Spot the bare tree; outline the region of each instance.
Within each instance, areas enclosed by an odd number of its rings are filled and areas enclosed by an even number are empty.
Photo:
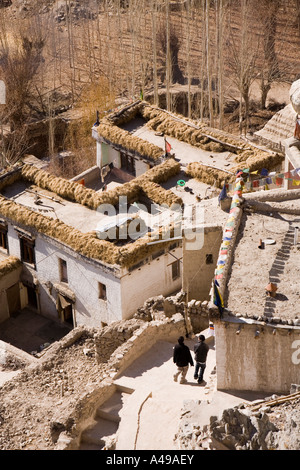
[[[239,128],[240,134],[247,133],[249,125],[250,88],[253,82],[257,77],[257,60],[259,53],[259,44],[258,39],[252,27],[253,15],[254,13],[249,0],[240,0],[241,24],[240,33],[237,37],[231,29],[231,36],[228,42],[230,55],[229,59],[229,63],[231,70],[231,78],[233,83],[240,92],[240,107]],[[244,103],[244,112],[243,110]]]
[[[265,109],[268,94],[274,82],[284,80],[291,75],[291,69],[290,64],[285,65],[279,64],[278,56],[281,55],[284,42],[284,38],[278,37],[277,32],[277,27],[279,11],[282,5],[282,0],[274,0],[271,2],[268,0],[260,0],[255,3],[257,11],[259,11],[259,22],[262,33],[262,44],[261,65],[258,65],[258,69],[261,93],[261,109]],[[284,26],[286,30],[290,21],[288,18]]]
[[[11,47],[2,43],[0,47],[0,66],[2,75],[6,84],[7,98],[6,114],[12,130],[22,127],[28,115],[28,110],[30,106],[32,94],[32,86],[37,72],[40,66],[42,59],[42,53],[44,45],[44,39],[41,37],[35,38],[25,33],[21,34],[19,47]]]

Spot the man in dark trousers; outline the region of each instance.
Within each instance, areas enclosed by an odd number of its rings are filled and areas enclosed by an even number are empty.
[[[184,337],[180,336],[178,339],[178,344],[174,347],[173,356],[173,361],[177,367],[177,371],[174,375],[174,381],[177,381],[179,375],[181,374],[180,383],[182,384],[187,382],[186,375],[188,371],[189,363],[192,367],[194,364],[189,348],[184,343]]]
[[[195,361],[196,362],[194,375],[194,379],[198,381],[199,384],[203,382],[203,377],[204,371],[206,367],[206,361],[209,348],[209,347],[205,342],[205,336],[203,335],[199,335],[198,339],[198,343],[194,345]]]

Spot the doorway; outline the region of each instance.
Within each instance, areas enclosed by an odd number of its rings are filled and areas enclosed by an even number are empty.
[[[60,318],[62,322],[69,324],[72,328],[74,327],[73,312],[73,302],[67,297],[66,296],[59,293],[57,297],[56,305],[59,317]]]
[[[17,312],[17,311],[21,309],[20,294],[20,292],[19,283],[16,283],[16,284],[6,290],[7,299],[9,314],[10,316]]]
[[[35,310],[38,310],[38,307],[37,296],[35,288],[29,286],[25,286],[27,287],[28,302],[28,306]]]

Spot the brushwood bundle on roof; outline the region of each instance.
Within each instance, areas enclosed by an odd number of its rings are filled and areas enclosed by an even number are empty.
[[[59,220],[44,215],[21,205],[0,195],[0,214],[15,224],[16,223],[57,240],[67,245],[77,252],[87,257],[95,259],[111,265],[117,265],[125,267],[129,267],[137,263],[146,256],[158,250],[157,245],[148,245],[149,241],[153,240],[150,233],[120,249],[111,241],[98,239],[97,232],[83,233]],[[128,183],[103,193],[98,193],[79,184],[51,175],[45,171],[27,164],[14,173],[13,180],[22,179],[44,189],[48,190],[61,197],[84,205],[95,210],[103,203],[115,205],[119,203],[119,196],[127,196],[129,202],[138,201],[140,194],[145,194],[158,204],[182,204],[181,199],[173,193],[162,188],[158,183],[165,182],[180,171],[180,164],[172,159],[165,162],[151,169],[144,174]],[[160,246],[167,246],[171,242],[163,242]],[[11,175],[8,173],[8,180],[11,181]]]
[[[224,182],[229,183],[233,183],[235,180],[235,176],[237,172],[244,169],[248,169],[250,173],[256,171],[260,172],[264,168],[270,171],[282,164],[283,157],[279,154],[270,154],[258,149],[253,149],[252,151],[248,150],[245,151],[240,154],[237,159],[238,163],[235,167],[230,169],[231,174],[225,172],[221,170],[209,167],[197,162],[190,163],[187,167],[186,172],[190,177],[198,179],[203,182],[210,185],[214,184],[219,188],[223,187]]]
[[[0,279],[22,266],[20,259],[14,256],[10,256],[1,262],[0,263]]]
[[[214,185],[218,188],[223,187],[225,181],[228,182],[232,182],[235,180],[235,176],[217,169],[205,166],[198,162],[194,162],[187,165],[186,171],[187,175],[191,177],[199,180],[209,185]]]
[[[185,118],[185,117],[156,108],[146,103],[141,110],[141,113],[144,119],[147,120],[147,126],[156,131],[173,137],[179,140],[208,151],[221,152],[225,151],[229,148],[233,151],[239,152],[249,147],[244,141],[222,131],[210,128],[201,123],[196,122]]]
[[[43,189],[51,191],[61,197],[86,206],[95,211],[101,204],[106,204],[117,205],[119,201],[119,196],[126,196],[129,203],[138,199],[140,191],[142,191],[144,186],[151,182],[160,184],[167,181],[180,172],[180,164],[173,159],[168,159],[163,163],[149,170],[144,174],[134,179],[129,182],[108,191],[99,193],[82,185],[77,182],[72,182],[65,179],[50,174],[31,165],[26,164],[22,167],[20,177],[27,181],[32,183]],[[182,203],[175,194],[171,197],[170,192],[158,185],[156,191],[152,190],[152,200],[158,204],[163,203]],[[165,194],[165,199],[162,195]]]
[[[96,232],[83,233],[76,229],[56,219],[53,219],[20,205],[13,201],[0,196],[0,214],[15,223],[27,228],[27,227],[65,244],[77,252],[89,258],[101,261],[110,265],[118,265],[122,267],[129,267],[137,263],[145,257],[158,250],[157,245],[148,245],[149,242],[153,241],[153,234],[148,234],[134,242],[120,249],[111,242],[107,240],[100,240],[97,236]],[[168,246],[173,240],[160,243],[159,248]]]
[[[263,150],[259,149],[238,137],[221,130],[208,127],[204,124],[167,111],[153,106],[146,102],[142,101],[138,101],[114,113],[107,117],[99,127],[99,132],[107,135],[109,141],[109,135],[119,137],[114,139],[131,151],[130,142],[134,142],[135,137],[117,127],[130,121],[139,115],[147,122],[147,126],[153,130],[172,137],[189,144],[207,151],[220,152],[229,151],[234,154],[237,165],[242,164],[252,171],[264,168],[270,169],[281,163],[284,157],[278,154],[273,154]],[[148,156],[154,160],[161,157],[161,149],[146,146],[146,141],[138,140],[144,142],[144,146],[139,142],[140,147]],[[208,170],[203,169],[197,171],[198,175],[201,173],[205,177],[204,181],[212,181],[213,174],[217,175],[218,179],[222,179],[222,174]],[[237,166],[233,171],[238,170]]]
[[[155,162],[159,161],[164,157],[164,152],[161,148],[138,137],[134,136],[129,132],[119,127],[108,122],[102,121],[97,128],[98,134],[106,141],[114,145],[130,152],[148,160],[152,160]]]

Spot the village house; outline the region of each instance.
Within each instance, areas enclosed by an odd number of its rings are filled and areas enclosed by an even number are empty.
[[[147,188],[153,199],[158,191],[159,197],[165,196],[167,202],[180,202],[179,198],[152,181],[158,181],[160,172],[172,174],[178,170],[177,163],[171,160],[152,174],[147,175],[147,185],[136,179],[133,184],[123,185],[120,194],[127,198],[129,207],[133,207],[131,217],[122,214],[119,207],[115,214],[107,214],[97,209],[110,204],[112,208],[118,206],[118,196],[117,192],[97,193],[79,184],[51,176],[47,172],[26,164],[1,177],[0,226],[1,240],[1,253],[21,259],[23,269],[14,285],[14,296],[20,299],[14,307],[10,301],[10,285],[2,294],[1,317],[2,321],[18,307],[24,307],[27,303],[39,313],[75,326],[83,324],[96,327],[130,317],[147,298],[159,292],[164,296],[181,289],[181,277],[179,260],[181,251],[181,240],[171,240],[160,243],[153,235],[161,214],[150,216],[139,203],[147,201]],[[130,238],[130,224],[134,224],[133,233],[138,235],[136,240]],[[119,236],[122,229],[126,236]],[[20,295],[25,288],[27,295]]]
[[[217,388],[224,390],[247,390],[278,393],[288,393],[293,384],[298,384],[300,379],[299,358],[300,333],[299,282],[299,255],[300,191],[282,189],[243,194],[244,182],[243,173],[236,178],[236,188],[227,220],[223,227],[222,240],[215,272],[213,289],[211,293],[210,318],[214,323],[216,342]]]
[[[97,144],[96,166],[70,181],[51,175],[33,163],[25,163],[0,176],[0,210],[1,250],[3,255],[16,257],[23,263],[19,281],[14,284],[15,293],[19,287],[21,309],[28,305],[38,313],[68,324],[72,327],[79,325],[98,327],[131,317],[148,298],[157,295],[167,296],[181,290],[183,286],[188,300],[193,298],[208,299],[221,236],[219,228],[209,228],[213,225],[221,226],[225,213],[219,206],[217,196],[226,182],[229,191],[234,184],[236,171],[242,166],[255,171],[267,168],[281,167],[283,158],[274,152],[265,152],[240,139],[223,132],[208,128],[204,125],[164,111],[145,102],[138,101],[112,113],[94,124],[92,132]],[[187,233],[182,234],[181,227],[194,231],[194,209],[199,207],[203,218],[199,224],[204,240],[197,248],[197,256],[192,256],[193,246],[185,250],[187,263],[184,268],[182,243]],[[1,322],[14,312],[9,299],[8,289],[3,289],[1,298],[6,305],[1,314]],[[199,270],[198,258],[204,266],[201,275],[197,276],[187,267],[197,264],[195,273]],[[197,292],[201,278],[206,281],[202,292]],[[185,287],[193,280],[198,282],[194,290]],[[177,216],[182,223],[178,233],[175,223]],[[135,238],[123,234],[130,234],[130,228],[134,228]],[[206,206],[209,200],[213,201],[215,216],[210,205]]]

